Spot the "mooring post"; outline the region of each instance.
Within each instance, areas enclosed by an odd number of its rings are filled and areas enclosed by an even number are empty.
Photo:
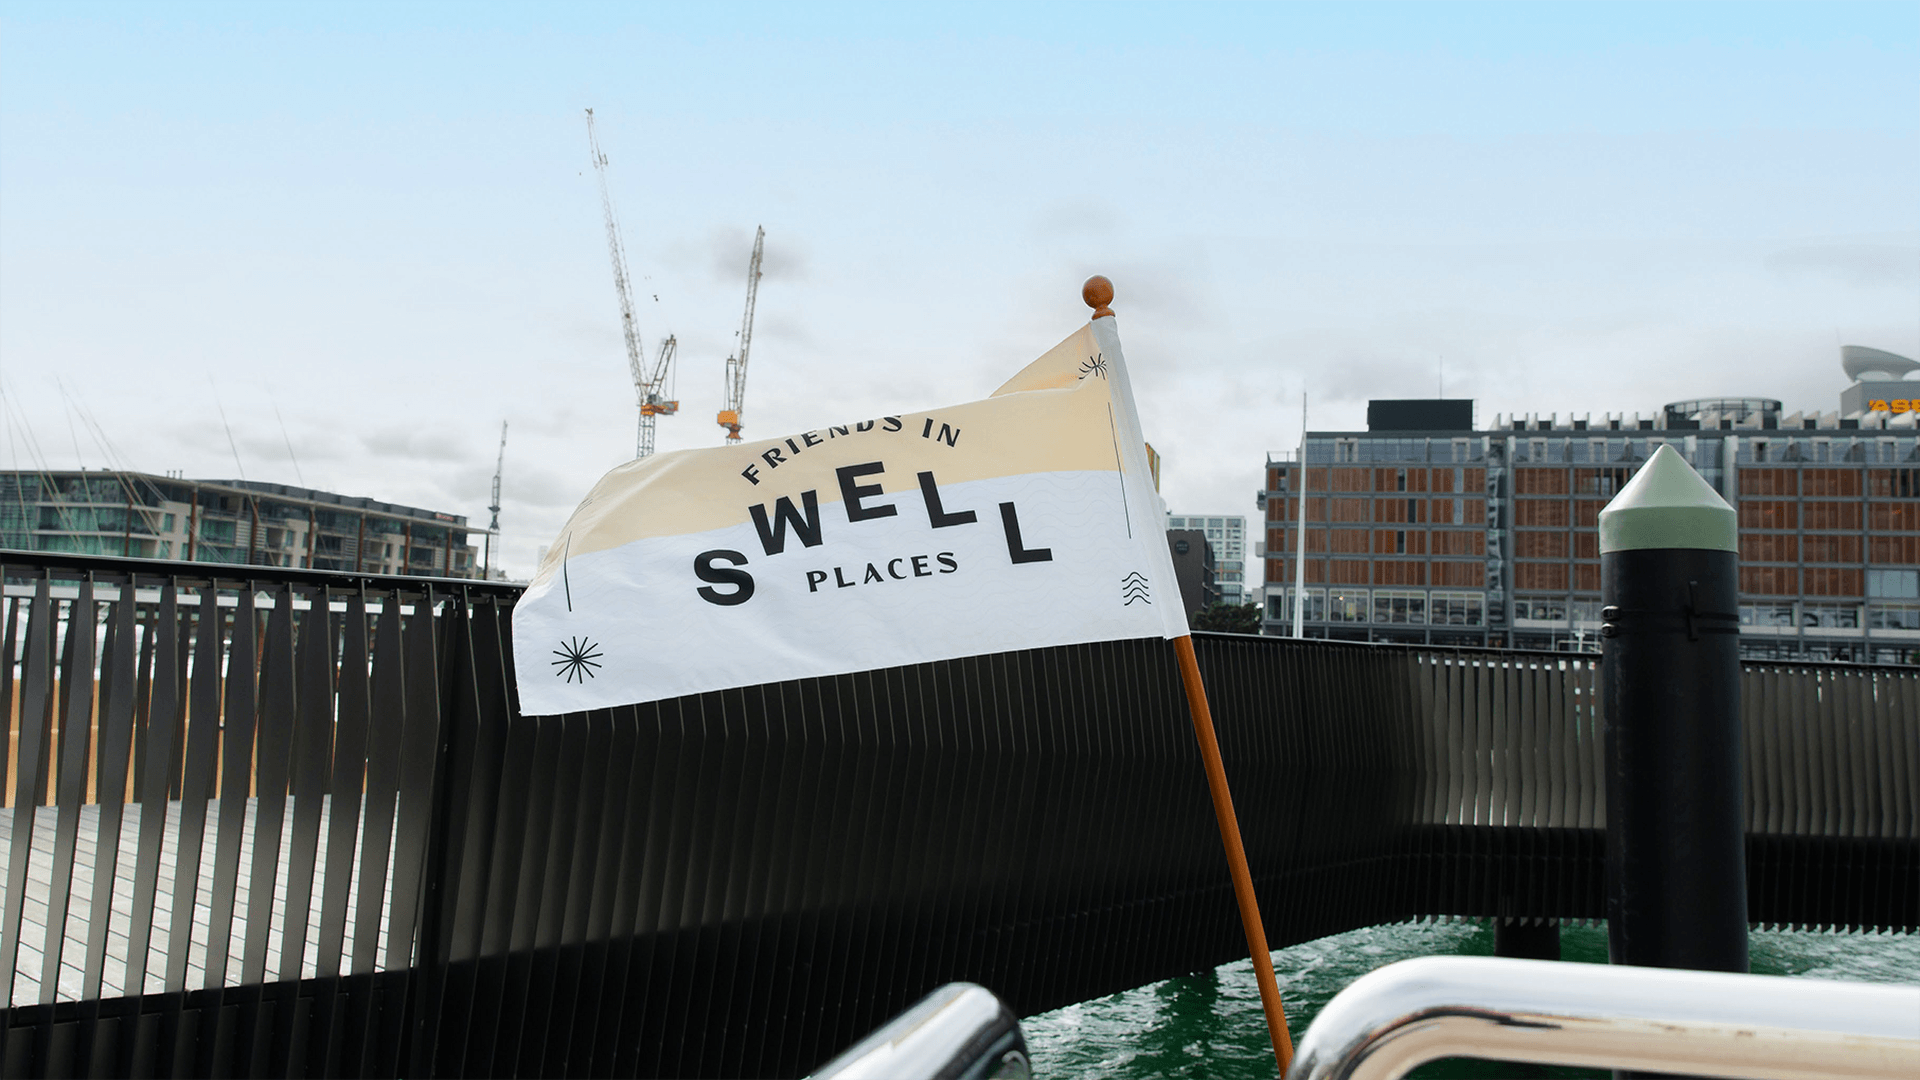
[[[1748,969],[1736,593],[1737,515],[1671,446],[1663,445],[1599,516],[1603,600],[1603,735],[1606,767],[1607,903],[1610,960],[1617,964],[1742,972]]]
[[[1559,923],[1551,919],[1533,920],[1517,918],[1500,918],[1494,922],[1494,955],[1501,957],[1558,961],[1562,955]]]

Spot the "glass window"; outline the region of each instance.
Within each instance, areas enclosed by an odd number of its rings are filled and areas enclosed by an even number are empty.
[[[1565,601],[1560,599],[1522,598],[1516,600],[1516,618],[1542,621],[1565,622],[1567,617],[1567,607]]]
[[[1478,626],[1483,624],[1484,605],[1482,596],[1477,593],[1452,593],[1436,591],[1430,595],[1429,612],[1432,625]]]
[[[1277,621],[1291,623],[1293,616],[1292,604],[1298,591],[1290,587],[1282,593],[1268,594],[1268,605],[1269,618]],[[1305,594],[1307,598],[1303,614],[1304,621],[1322,621],[1324,617],[1325,589],[1308,589]]]
[[[1740,606],[1740,620],[1742,625],[1791,627],[1796,623],[1793,604],[1767,604],[1763,603]]]
[[[1874,598],[1901,599],[1920,599],[1920,570],[1908,569],[1867,569],[1867,596]]]
[[[1407,621],[1411,623],[1426,623],[1426,597],[1422,594],[1410,594],[1405,601],[1405,609],[1407,613]],[[1397,605],[1395,610],[1399,610]]]
[[[1366,589],[1336,589],[1331,592],[1330,604],[1327,615],[1328,621],[1356,623],[1367,621],[1368,611],[1368,594]]]
[[[1874,629],[1920,630],[1920,604],[1910,603],[1874,603],[1868,607],[1868,626]]]
[[[1423,624],[1427,622],[1426,593],[1389,590],[1376,590],[1373,594],[1373,621],[1379,623]]]
[[[1802,607],[1801,624],[1807,627],[1857,629],[1860,625],[1860,611],[1858,605],[1844,604],[1804,603]]]

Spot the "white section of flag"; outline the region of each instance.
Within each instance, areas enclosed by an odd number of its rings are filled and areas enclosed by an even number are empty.
[[[1165,607],[1180,608],[1177,584],[1153,581],[1140,544],[1132,543],[1115,473],[1035,473],[969,482],[940,491],[947,512],[974,511],[976,522],[936,529],[911,496],[888,497],[902,513],[876,521],[849,522],[840,503],[821,507],[823,544],[808,549],[790,537],[785,551],[768,556],[753,525],[644,540],[568,560],[564,574],[527,593],[516,613],[515,640],[522,710],[531,716],[604,707],[740,686],[1045,646],[1163,634]],[[700,596],[692,567],[700,553],[719,550],[742,553],[746,561],[716,563],[752,576],[752,596],[744,603],[719,606]],[[1015,564],[1000,507],[1015,505],[1021,552],[1047,551],[1051,558]],[[739,584],[706,585],[725,599],[738,594]],[[1140,523],[1164,547],[1157,520]]]
[[[1152,536],[1141,555],[1150,566],[1149,577],[1166,584],[1169,591],[1166,603],[1155,605],[1162,620],[1161,634],[1170,640],[1190,633],[1186,611],[1178,599],[1178,583],[1165,531],[1165,509],[1154,484],[1143,434],[1114,316],[1092,320],[1089,327],[1103,357],[1107,358],[1111,371],[1113,409],[1118,452],[1124,463],[1123,479],[1128,489],[1127,501],[1137,516],[1144,508],[1151,526],[1143,531],[1136,520],[1133,531],[1136,537]]]

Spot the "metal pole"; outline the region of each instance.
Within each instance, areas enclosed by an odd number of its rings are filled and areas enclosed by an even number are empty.
[[[1603,583],[1603,735],[1607,776],[1607,909],[1611,961],[1617,964],[1741,972],[1748,969],[1736,580],[1737,520],[1734,510],[1669,446],[1662,446],[1598,517]]]
[[[1305,578],[1306,522],[1305,508],[1306,470],[1305,446],[1307,435],[1307,395],[1303,390],[1302,401],[1302,431],[1298,456],[1299,468],[1299,490],[1297,498],[1296,559],[1293,613],[1293,636],[1298,639],[1303,637],[1305,598],[1304,594]]]

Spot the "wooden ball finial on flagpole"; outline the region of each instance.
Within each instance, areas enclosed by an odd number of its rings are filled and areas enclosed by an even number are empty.
[[[1175,637],[1172,641],[1226,856],[1236,901],[1246,937],[1279,1074],[1284,1077],[1293,1059],[1293,1047],[1276,981],[1264,929],[1198,662],[1190,633]],[[1083,284],[1082,299],[1094,310],[1090,320],[1112,317],[1113,283],[1104,275],[1094,275]]]
[[[1095,310],[1091,318],[1113,317],[1114,313],[1110,306],[1114,296],[1114,289],[1111,281],[1103,275],[1094,275],[1085,282],[1082,289],[1082,297],[1085,303]]]

